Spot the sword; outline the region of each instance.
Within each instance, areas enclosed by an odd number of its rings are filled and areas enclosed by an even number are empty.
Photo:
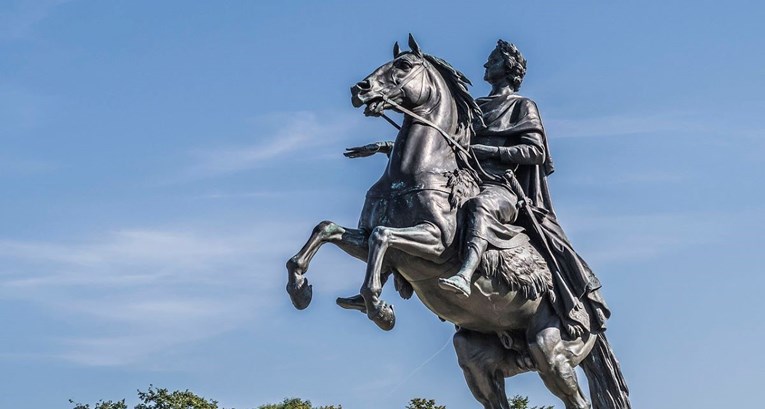
[[[505,174],[505,178],[509,183],[511,189],[520,200],[519,206],[525,216],[529,220],[530,230],[536,240],[541,246],[541,254],[546,260],[554,278],[564,284],[563,286],[559,285],[558,291],[565,291],[569,292],[569,299],[577,300],[565,285],[566,282],[561,275],[561,269],[551,249],[549,242],[539,221],[532,207],[531,200],[525,194],[520,184],[512,171]],[[554,308],[560,317],[570,317],[566,311],[559,311],[558,303],[555,302],[555,292],[551,292],[551,300]],[[574,310],[581,306],[577,301],[577,305],[571,306]]]

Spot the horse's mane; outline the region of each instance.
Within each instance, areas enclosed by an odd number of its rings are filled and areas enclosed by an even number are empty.
[[[474,121],[482,121],[482,113],[475,101],[466,88],[473,83],[461,72],[453,67],[447,62],[440,58],[432,55],[424,54],[424,58],[436,68],[446,82],[455,101],[458,113],[458,130],[461,132],[467,131],[472,136]]]

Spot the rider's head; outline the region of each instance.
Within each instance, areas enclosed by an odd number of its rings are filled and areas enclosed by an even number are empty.
[[[502,81],[506,81],[516,92],[519,89],[526,72],[526,60],[522,55],[515,45],[499,39],[497,45],[490,55],[487,62],[484,66],[486,69],[484,79],[490,83],[495,84]]]

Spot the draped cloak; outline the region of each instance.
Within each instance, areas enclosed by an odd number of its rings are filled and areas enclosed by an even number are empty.
[[[515,167],[515,176],[522,188],[540,225],[543,234],[560,271],[556,271],[552,262],[554,289],[553,306],[557,314],[565,320],[573,320],[592,332],[599,332],[605,329],[605,324],[610,312],[599,290],[601,285],[586,262],[576,253],[558,222],[552,204],[546,177],[554,171],[546,136],[536,104],[527,98],[514,94],[484,97],[476,100],[483,113],[483,125],[476,126],[476,135],[472,143],[499,147],[499,159],[489,159],[480,161],[483,167],[489,174],[500,175]],[[531,230],[530,221],[520,217],[516,223],[527,230]],[[495,242],[488,240],[492,244],[502,248],[502,239]],[[492,231],[504,231],[498,225]],[[543,243],[534,243],[542,251]]]

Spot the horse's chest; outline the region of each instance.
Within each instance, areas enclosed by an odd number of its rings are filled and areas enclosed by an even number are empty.
[[[448,200],[448,191],[441,189],[440,185],[419,185],[407,185],[397,190],[390,190],[381,192],[377,190],[370,190],[367,195],[361,217],[360,227],[370,230],[377,226],[396,227],[411,227],[426,221],[433,223],[441,229],[448,237],[457,224],[453,214],[455,210],[451,209]]]

